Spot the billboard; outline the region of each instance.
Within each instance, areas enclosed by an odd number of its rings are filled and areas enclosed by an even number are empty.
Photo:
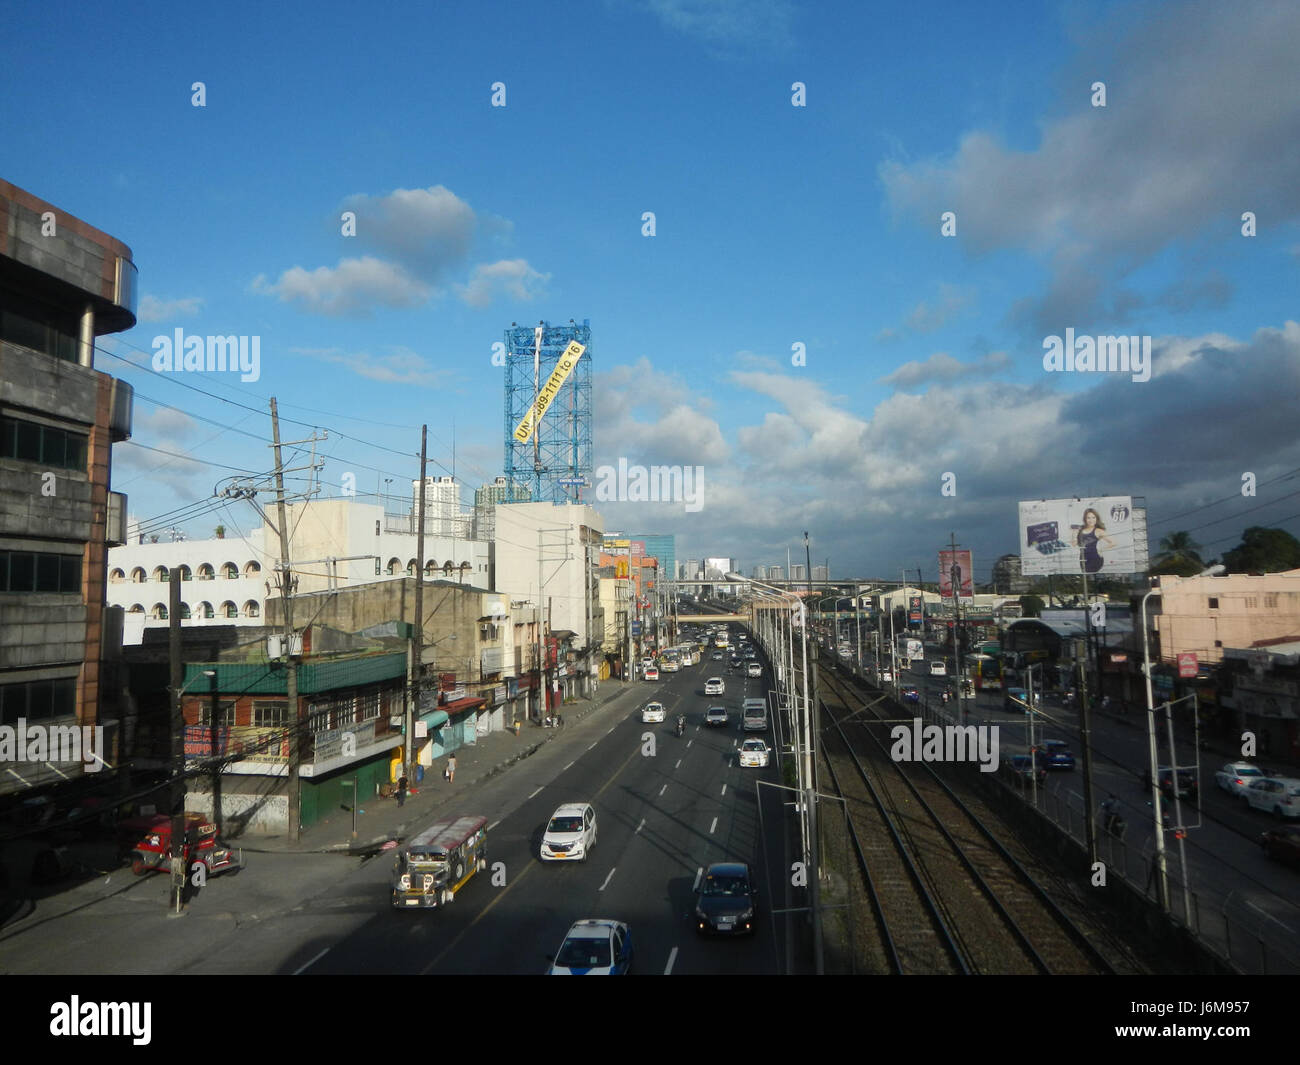
[[[973,564],[971,551],[967,549],[949,550],[939,551],[939,591],[942,598],[952,598],[954,594],[954,583],[958,585],[960,597],[966,599],[973,599]],[[959,571],[956,582],[954,582],[954,566]]]
[[[920,624],[923,620],[923,598],[919,595],[909,596],[909,610],[908,617],[909,623],[913,623]]]
[[[1146,568],[1145,532],[1138,533],[1139,525],[1131,496],[1100,497],[1044,500],[1019,503],[1019,542],[1023,575],[1083,574],[1107,576],[1132,574]]]
[[[518,442],[525,443],[529,440],[546,411],[585,350],[585,346],[572,340],[560,357],[555,368],[546,383],[541,388],[536,399],[516,428],[513,435]]]

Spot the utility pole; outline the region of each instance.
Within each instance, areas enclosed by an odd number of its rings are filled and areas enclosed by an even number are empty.
[[[288,805],[288,834],[291,841],[296,841],[300,838],[301,794],[300,765],[300,730],[297,676],[297,662],[293,645],[292,584],[278,414],[276,397],[270,399],[275,467],[275,484],[280,546],[280,580],[284,617],[283,632],[286,661],[286,686],[289,726]]]
[[[404,725],[404,747],[403,772],[409,783],[414,781],[415,759],[415,718],[422,677],[423,584],[425,557],[427,438],[427,424],[422,425],[417,518],[418,525],[417,542],[417,569],[414,596],[414,623],[410,633],[411,661]]]
[[[178,915],[182,913],[183,899],[186,877],[184,850],[186,784],[185,780],[184,721],[182,706],[182,683],[183,673],[181,631],[181,574],[179,568],[171,568],[169,575],[169,660],[172,701],[172,764],[173,768],[171,850],[171,910]]]
[[[546,716],[543,709],[547,697],[545,689],[545,666],[542,618],[542,575],[543,571],[542,552],[542,529],[538,528],[537,573],[536,627],[537,647],[537,671],[538,697],[536,703],[539,725]],[[538,329],[538,341],[540,345],[540,329]]]
[[[953,594],[953,647],[957,686],[957,716],[954,720],[964,720],[961,713],[964,693],[964,685],[959,641],[961,576],[960,568],[956,560],[956,551],[955,532],[950,532],[950,553],[951,561],[950,578]]]
[[[1093,815],[1093,786],[1090,729],[1090,710],[1087,689],[1087,668],[1091,629],[1090,619],[1091,613],[1087,590],[1087,574],[1083,564],[1081,548],[1080,562],[1083,580],[1085,625],[1084,651],[1080,668],[1080,734],[1084,764],[1083,773],[1084,803],[1086,812],[1085,827],[1090,866],[1097,862],[1097,837],[1095,819]]]

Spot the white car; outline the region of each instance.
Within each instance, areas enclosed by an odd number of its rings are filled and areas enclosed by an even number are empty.
[[[1293,818],[1300,817],[1300,780],[1282,777],[1260,777],[1243,790],[1242,796],[1248,807],[1271,813],[1280,818],[1288,817]]]
[[[644,679],[648,681],[659,681],[659,671],[657,667],[653,666],[648,666],[644,672]]]
[[[661,723],[665,721],[666,715],[666,710],[663,704],[658,702],[650,702],[642,709],[641,719],[643,723]]]
[[[762,674],[762,666],[757,662],[750,662],[746,668],[747,676],[751,678],[761,678]]]
[[[606,919],[584,919],[574,923],[547,971],[547,975],[626,975],[630,971],[633,953],[629,926],[622,922]]]
[[[719,677],[711,677],[706,680],[703,693],[707,696],[716,695],[721,695],[725,693],[725,688],[724,681]]]
[[[885,669],[880,671],[880,679],[881,683],[892,683],[893,679],[893,675],[890,669]]]
[[[764,741],[760,739],[747,739],[741,745],[739,757],[739,764],[743,767],[768,767],[770,760],[770,750]]]
[[[557,808],[545,829],[540,847],[540,856],[543,861],[585,861],[596,844],[597,830],[596,817],[593,807],[586,803],[569,803]]]
[[[941,660],[931,660],[929,668],[929,672],[931,676],[947,676],[946,663]]]
[[[1263,772],[1256,766],[1248,762],[1231,762],[1224,765],[1215,775],[1215,780],[1219,787],[1232,795],[1240,797],[1251,784],[1264,776]]]

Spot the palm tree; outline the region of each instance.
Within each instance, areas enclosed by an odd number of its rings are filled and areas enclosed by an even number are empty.
[[[1152,567],[1153,571],[1158,570],[1186,569],[1194,567],[1193,572],[1205,567],[1199,553],[1200,545],[1194,542],[1188,532],[1182,531],[1170,534],[1160,541],[1159,552]]]

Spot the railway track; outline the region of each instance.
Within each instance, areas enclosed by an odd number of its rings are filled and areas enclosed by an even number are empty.
[[[1106,974],[1116,970],[1076,921],[1054,902],[1020,861],[973,810],[925,762],[897,763],[889,755],[887,700],[862,693],[825,668],[818,675],[822,691],[822,752],[836,790],[847,803],[851,838],[872,912],[871,934],[888,971],[898,973],[1011,974]]]

